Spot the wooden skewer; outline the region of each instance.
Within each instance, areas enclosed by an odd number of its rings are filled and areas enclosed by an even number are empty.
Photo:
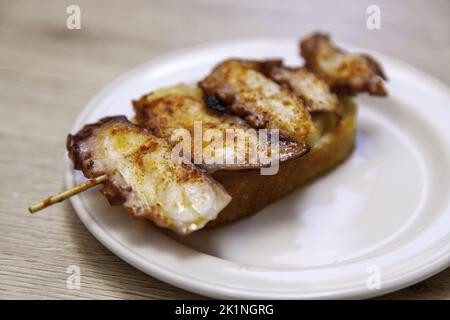
[[[107,175],[101,175],[101,176],[91,179],[70,189],[64,191],[58,194],[49,197],[39,203],[29,207],[28,209],[30,213],[34,213],[45,208],[54,204],[62,201],[72,196],[84,191],[88,189],[104,182],[107,180]]]

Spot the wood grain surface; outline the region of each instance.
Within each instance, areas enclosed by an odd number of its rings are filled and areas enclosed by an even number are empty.
[[[209,41],[242,37],[288,35],[300,36],[314,30],[329,31],[338,40],[383,52],[415,65],[450,85],[450,46],[449,1],[259,1],[255,0],[185,1],[14,1],[0,0],[0,184],[0,299],[54,299],[77,298],[111,299],[172,298],[203,298],[154,279],[123,262],[99,243],[85,228],[68,202],[54,206],[36,216],[29,216],[26,207],[63,188],[62,172],[65,137],[75,118],[93,95],[115,78],[131,68],[155,56],[180,48]],[[450,299],[450,268],[431,278],[413,286],[382,297],[388,299]],[[366,8],[371,3],[381,7],[382,29],[370,31],[366,27]],[[81,7],[81,30],[68,30],[65,25],[67,16],[66,9],[70,3]],[[82,278],[81,290],[66,289],[67,269],[69,265],[80,265]]]

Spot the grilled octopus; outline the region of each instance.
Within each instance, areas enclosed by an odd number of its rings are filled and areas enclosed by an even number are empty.
[[[382,96],[386,96],[387,92],[382,81],[387,79],[383,70],[378,62],[369,55],[349,53],[335,46],[331,41],[328,35],[320,33],[315,33],[300,42],[301,55],[305,60],[305,65],[308,69],[322,77],[330,86],[333,92],[340,94],[352,95],[363,92],[367,92],[371,95]]]
[[[308,142],[315,134],[315,128],[309,113],[301,100],[297,98],[292,92],[266,77],[262,72],[256,70],[254,63],[236,59],[230,59],[221,63],[203,80],[198,84],[206,96],[213,96],[225,104],[230,112],[243,118],[254,128],[263,128],[278,129],[281,136],[287,140],[302,142]]]
[[[256,131],[244,120],[236,116],[209,108],[203,100],[201,91],[197,88],[192,88],[186,85],[181,84],[173,87],[162,89],[144,96],[132,102],[136,114],[135,121],[140,125],[148,129],[157,136],[172,141],[174,132],[182,128],[188,132],[193,142],[195,133],[200,134],[200,147],[203,151],[203,158],[201,162],[196,164],[210,172],[218,170],[232,170],[255,169],[260,168],[267,164],[263,161],[270,158],[269,152],[273,150],[269,136],[258,136]],[[309,146],[305,143],[300,143],[293,141],[279,140],[277,148],[278,157],[280,162],[299,157],[309,152]],[[218,133],[219,137],[215,136],[207,139],[208,129],[216,129],[213,133]],[[194,149],[191,153],[191,160],[195,160]],[[201,129],[195,127],[196,120],[201,125]],[[217,138],[220,143],[215,143]]]
[[[68,135],[67,150],[76,170],[81,170],[87,178],[93,178],[106,174],[109,178],[101,191],[112,205],[122,204],[133,217],[149,219],[159,226],[171,229],[181,234],[187,234],[201,228],[208,222],[215,219],[220,211],[230,202],[231,198],[221,185],[211,178],[204,172],[185,159],[176,162],[172,155],[172,145],[165,140],[157,137],[146,130],[131,123],[123,116],[117,116],[104,118],[94,124],[87,125],[74,135]]]
[[[302,100],[309,113],[325,112],[329,112],[342,117],[342,107],[338,99],[337,95],[332,92],[329,86],[322,78],[305,67],[290,67],[284,66],[281,60],[270,60],[260,62],[259,70],[261,70],[267,77],[290,90]]]

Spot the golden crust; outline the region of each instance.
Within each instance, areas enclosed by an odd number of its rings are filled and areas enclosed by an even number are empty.
[[[350,54],[335,46],[331,41],[328,35],[319,33],[315,33],[300,42],[301,55],[305,60],[306,67],[323,78],[330,86],[333,92],[341,94],[353,95],[362,92],[367,92],[371,95],[386,96],[387,92],[382,81],[387,79],[379,63],[374,59],[368,55],[358,54]]]
[[[161,89],[143,96],[138,100],[133,100],[133,105],[136,116],[135,120],[138,124],[143,126],[159,137],[169,139],[174,131],[180,128],[184,128],[193,134],[195,121],[201,121],[203,128],[233,129],[237,127],[244,129],[252,128],[246,122],[239,117],[224,113],[219,112],[207,107],[202,100],[202,94],[200,90],[183,84],[180,84],[175,86]]]

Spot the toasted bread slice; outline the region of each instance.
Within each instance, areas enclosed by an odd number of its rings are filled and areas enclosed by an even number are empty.
[[[356,106],[349,97],[340,97],[339,100],[342,111],[341,118],[336,117],[334,112],[325,112],[312,114],[311,119],[318,137],[314,141],[310,146],[309,153],[280,162],[279,171],[274,175],[261,175],[260,170],[251,169],[245,170],[232,170],[225,168],[210,173],[212,177],[221,184],[232,198],[231,202],[220,212],[216,219],[209,222],[207,226],[216,226],[249,216],[308,181],[331,169],[347,157],[353,149],[356,129]],[[133,102],[136,113],[135,122],[149,129],[158,136],[167,137],[172,130],[181,127],[191,130],[193,120],[202,120],[206,126],[220,127],[227,126],[229,122],[236,124],[241,122],[230,115],[210,110],[202,104],[196,89],[183,85],[179,85],[171,87],[160,89]]]
[[[207,227],[222,225],[251,215],[300,186],[333,168],[351,154],[355,143],[356,127],[356,106],[350,98],[341,98],[340,101],[343,107],[343,114],[340,121],[335,122],[331,114],[319,114],[313,117],[313,121],[317,127],[322,129],[320,137],[311,148],[310,152],[303,157],[290,160],[280,164],[279,170],[276,175],[260,175],[259,170],[233,171],[217,171],[211,176],[222,185],[232,197],[232,201],[221,211],[216,219],[209,222]]]

